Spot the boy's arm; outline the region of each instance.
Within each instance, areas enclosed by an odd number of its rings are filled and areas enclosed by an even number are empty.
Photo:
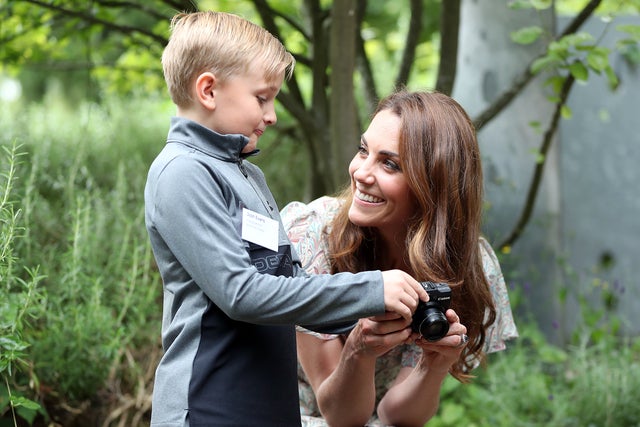
[[[382,274],[378,271],[355,274],[343,273],[334,276],[288,277],[260,274],[252,264],[245,242],[241,238],[239,217],[236,211],[240,203],[232,188],[210,168],[187,156],[181,156],[174,159],[159,175],[153,192],[150,221],[164,245],[162,257],[170,259],[171,254],[176,258],[166,287],[179,299],[185,298],[189,289],[198,288],[231,318],[253,323],[274,324],[298,323],[302,324],[339,322],[379,314],[388,309],[410,312],[410,307],[404,306],[412,297],[403,293],[407,286],[406,279],[384,287]],[[285,237],[281,244],[289,244]]]

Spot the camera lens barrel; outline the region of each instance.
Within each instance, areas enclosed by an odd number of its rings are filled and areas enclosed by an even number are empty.
[[[451,300],[451,288],[445,283],[421,282],[421,284],[427,292],[429,296],[429,300],[427,303],[420,301],[417,309],[413,316],[412,325],[413,331],[418,332],[424,338],[429,341],[436,341],[444,337],[448,333],[449,327],[449,323],[445,315],[446,310],[449,308]]]
[[[444,337],[448,332],[449,328],[449,324],[442,310],[438,307],[427,303],[422,306],[424,307],[419,307],[413,317],[412,325],[412,329],[420,334],[425,339],[429,341],[436,341]]]

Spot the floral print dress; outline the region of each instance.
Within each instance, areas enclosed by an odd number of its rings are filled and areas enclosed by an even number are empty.
[[[309,274],[319,274],[330,273],[327,242],[324,237],[325,228],[333,219],[341,203],[337,198],[325,196],[306,204],[299,202],[293,202],[284,207],[281,213],[282,221],[292,243],[301,258],[302,265]],[[500,351],[506,348],[505,341],[518,337],[517,330],[513,320],[508,294],[498,260],[492,248],[485,239],[481,238],[479,242],[485,274],[490,286],[496,309],[496,320],[487,332],[484,351],[488,353]],[[396,377],[401,367],[412,367],[416,365],[422,350],[414,344],[397,346],[377,360],[375,380],[376,386],[376,406]],[[313,391],[299,363],[298,366],[299,397],[303,426],[307,427],[326,426],[326,422],[321,417]],[[321,339],[327,340],[338,339],[340,335],[321,334],[297,327],[299,331],[311,334]],[[377,426],[381,425],[374,413],[368,424],[370,426]]]

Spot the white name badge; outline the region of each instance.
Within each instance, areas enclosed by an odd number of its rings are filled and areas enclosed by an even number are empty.
[[[256,212],[243,208],[242,231],[241,229],[242,239],[259,245],[274,251],[278,252],[278,238],[279,222]]]

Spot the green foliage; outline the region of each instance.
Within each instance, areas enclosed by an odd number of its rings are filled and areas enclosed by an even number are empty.
[[[169,33],[169,20],[175,10],[175,3],[159,0],[147,0],[138,4],[131,2],[127,3],[125,14],[119,2],[43,2],[38,6],[26,1],[12,0],[0,4],[0,14],[4,17],[0,29],[0,43],[4,47],[0,51],[0,71],[14,75],[20,75],[25,94],[29,99],[40,100],[44,89],[37,84],[44,76],[57,78],[64,86],[68,96],[76,103],[84,99],[98,97],[103,87],[124,93],[143,88],[156,91],[164,88],[161,68],[158,60]]]
[[[578,81],[587,82],[591,73],[605,76],[611,89],[615,89],[619,83],[618,78],[611,65],[609,58],[614,51],[618,51],[637,64],[639,57],[640,27],[636,25],[618,25],[615,30],[628,35],[616,43],[615,50],[598,45],[599,41],[590,34],[585,32],[578,32],[565,35],[554,41],[552,34],[546,34],[543,28],[539,26],[531,26],[520,29],[511,34],[512,40],[516,43],[527,45],[535,42],[544,37],[551,40],[545,53],[534,61],[531,66],[531,72],[535,74],[546,72],[550,74],[545,84],[553,90],[552,95],[548,98],[552,102],[557,103],[559,93],[565,78],[569,74]],[[556,5],[549,1],[526,0],[513,1],[510,6],[515,9],[533,8],[537,10],[544,10],[553,6],[561,13],[577,13],[585,4],[568,1],[560,2]],[[628,0],[620,2],[604,2],[598,9],[598,13],[603,16],[603,21],[610,23],[615,16],[640,12],[640,2],[636,0]],[[561,110],[563,118],[571,118],[571,112],[565,104]]]
[[[541,35],[544,34],[544,30],[538,26],[531,26],[522,28],[512,33],[511,38],[516,43],[525,45],[530,44],[538,40]]]
[[[84,104],[73,110],[56,104],[56,96],[47,96],[48,104],[10,110],[6,105],[0,109],[2,146],[21,155],[14,169],[1,165],[6,177],[13,176],[9,200],[2,212],[3,233],[8,220],[14,222],[10,262],[3,260],[1,273],[11,272],[11,290],[6,292],[4,275],[0,302],[1,326],[16,325],[16,334],[2,328],[0,372],[9,382],[17,418],[29,423],[49,417],[60,425],[72,424],[60,408],[73,408],[65,413],[96,411],[91,419],[135,427],[147,424],[152,375],[157,361],[161,306],[161,281],[154,266],[142,218],[142,192],[149,163],[163,145],[171,111],[167,104],[153,99],[110,100],[103,106]],[[528,297],[523,289],[511,289],[510,296],[521,338],[509,343],[506,351],[490,355],[486,368],[478,368],[475,381],[465,386],[449,378],[444,385],[439,413],[428,425],[437,427],[460,426],[484,427],[529,426],[633,426],[640,399],[640,342],[619,338],[619,321],[611,314],[620,296],[615,284],[599,281],[572,287],[568,284],[580,284],[582,278],[560,259],[567,283],[558,296],[563,305],[578,300],[581,316],[568,347],[553,346],[520,309]],[[280,146],[275,138],[264,149],[274,173],[282,173]],[[0,424],[9,410],[7,386],[0,386]],[[502,260],[506,277],[517,280],[518,266],[508,259]],[[24,270],[21,265],[41,265],[40,269]],[[605,257],[601,268],[609,268],[612,261]],[[23,144],[19,150],[11,143],[17,139]]]
[[[23,162],[14,189],[15,206],[20,206],[21,233],[11,246],[15,259],[23,258],[42,267],[26,277],[19,277],[16,261],[7,269],[13,283],[9,298],[2,298],[3,319],[16,312],[26,298],[34,299],[35,284],[48,291],[46,300],[40,299],[29,329],[23,328],[13,341],[1,340],[1,346],[14,352],[2,352],[2,362],[7,354],[11,363],[28,367],[28,377],[15,382],[25,391],[14,397],[47,403],[48,412],[60,406],[79,407],[91,401],[113,381],[128,388],[128,396],[136,396],[152,385],[146,364],[155,364],[155,354],[159,353],[159,330],[161,282],[156,271],[144,224],[142,195],[148,166],[152,158],[164,144],[170,114],[165,103],[148,98],[138,103],[105,103],[102,107],[89,103],[70,110],[51,97],[47,104],[25,108],[3,106],[0,145],[7,148],[13,139],[22,142]],[[125,408],[115,412],[123,423],[136,411],[144,413],[148,408],[121,403]],[[18,218],[12,211],[5,209],[3,215]],[[26,408],[30,400],[15,400]],[[115,379],[116,373],[126,375],[127,379]],[[139,347],[145,348],[145,356],[138,355]],[[95,419],[106,418],[104,413]]]
[[[599,426],[604,427],[637,426],[640,392],[640,361],[631,344],[618,339],[609,339],[607,343],[592,347],[572,347],[562,350],[548,344],[532,324],[520,324],[521,337],[510,345],[508,351],[490,356],[488,368],[479,369],[477,381],[469,385],[444,385],[440,414],[429,423],[429,427],[438,427],[459,425],[484,427],[495,426],[549,426],[568,427]],[[455,381],[448,378],[447,383]]]
[[[602,282],[591,290],[606,290],[600,294],[605,304],[602,309],[598,308],[589,292],[580,295],[581,320],[575,328],[572,341],[567,347],[560,347],[549,343],[535,324],[522,315],[516,318],[520,337],[507,344],[507,350],[489,355],[488,363],[476,372],[477,377],[471,384],[463,385],[450,378],[446,380],[442,390],[439,412],[427,425],[431,427],[450,427],[462,425],[476,427],[544,427],[548,426],[567,427],[597,426],[602,427],[638,427],[637,415],[640,410],[640,339],[622,338],[618,333],[619,321],[611,314],[612,306],[605,303],[611,299],[611,292]],[[518,312],[520,292],[511,290],[512,307]],[[560,296],[560,301],[567,302],[566,288]],[[570,280],[578,277],[569,275]]]
[[[99,408],[95,420],[138,426],[148,411],[151,380],[158,352],[161,286],[144,230],[141,194],[148,165],[163,144],[171,107],[154,95],[165,91],[158,60],[174,9],[161,0],[127,2],[126,14],[115,8],[124,2],[50,2],[76,14],[57,14],[24,1],[1,2],[3,20],[0,26],[0,71],[21,77],[27,97],[43,103],[24,107],[0,105],[0,145],[6,154],[0,179],[4,199],[0,213],[0,333],[0,426],[5,416],[32,423],[38,416],[64,426],[66,421],[54,413],[79,414],[89,403]],[[619,296],[604,281],[589,288],[597,295],[572,295],[568,288],[560,289],[560,301],[578,300],[582,317],[569,348],[560,348],[546,342],[535,324],[517,317],[521,337],[504,352],[491,356],[487,368],[478,370],[478,380],[467,387],[452,380],[445,383],[440,413],[429,425],[504,426],[636,426],[633,416],[638,413],[638,342],[619,339],[620,320],[609,315]],[[615,48],[636,65],[640,60],[638,25],[619,25],[615,29],[625,35],[613,49],[602,48],[590,34],[576,33],[554,41],[530,69],[535,73],[545,72],[554,103],[568,74],[581,81],[602,73],[614,88],[618,81],[608,61]],[[261,143],[262,154],[253,160],[262,167],[280,204],[293,199],[306,200],[305,184],[312,148],[303,144],[298,127],[284,110],[279,110],[278,131],[266,133]],[[363,33],[374,73],[382,83],[380,93],[388,92],[403,45],[409,10],[395,2],[369,2]],[[432,88],[438,57],[437,11],[441,1],[428,0],[424,8],[426,27],[418,47],[411,85]],[[278,15],[284,42],[295,54],[306,55],[314,50],[305,35]],[[251,1],[198,1],[199,7],[233,11],[254,19],[257,15]],[[308,28],[300,1],[269,0],[269,5]],[[638,0],[604,1],[597,12],[612,15],[638,11]],[[537,26],[531,26],[514,33],[513,40],[524,45],[552,39]],[[301,65],[296,73],[306,100],[311,97],[312,77]],[[546,0],[511,1],[513,8],[548,9],[553,3]],[[575,13],[585,4],[583,0],[553,2],[559,11]],[[511,294],[515,308],[526,295]],[[116,92],[130,96],[126,101],[114,99]],[[572,112],[565,106],[561,114],[568,119]],[[544,154],[538,153],[535,161],[544,162]],[[93,25],[100,21],[116,26]]]
[[[43,299],[43,292],[36,286],[43,277],[38,274],[38,269],[30,269],[24,265],[15,250],[15,240],[21,238],[20,210],[15,208],[14,192],[17,170],[20,166],[19,159],[23,154],[14,141],[11,145],[2,146],[0,161],[0,187],[2,195],[0,202],[0,353],[0,377],[3,381],[0,385],[0,416],[8,411],[15,423],[18,418],[31,422],[40,409],[40,405],[27,397],[28,391],[22,391],[37,384],[37,376],[30,371],[31,363],[28,353],[29,344],[25,337],[30,329],[30,321],[40,313],[39,306]]]

